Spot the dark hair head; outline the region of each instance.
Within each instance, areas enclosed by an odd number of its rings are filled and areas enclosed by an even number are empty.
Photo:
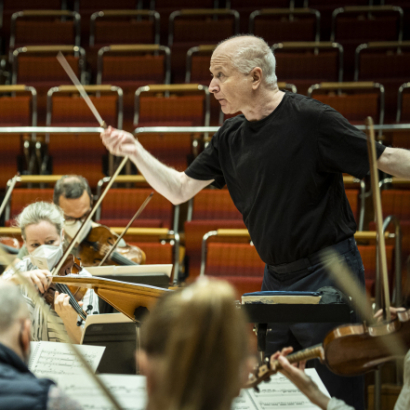
[[[61,195],[68,199],[76,199],[81,197],[85,190],[88,194],[92,203],[92,193],[89,185],[87,179],[79,175],[65,175],[60,178],[56,183],[54,188],[53,201],[56,205],[59,205],[59,200]]]

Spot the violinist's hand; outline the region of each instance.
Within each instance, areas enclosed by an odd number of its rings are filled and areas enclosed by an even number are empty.
[[[137,144],[136,140],[133,135],[125,131],[121,131],[110,126],[100,134],[103,143],[111,153],[117,156],[131,156],[137,153]]]
[[[65,322],[77,322],[77,314],[73,307],[69,303],[70,298],[69,295],[62,293],[61,294],[56,290],[54,301],[54,309],[60,318]],[[82,302],[79,302],[80,306],[82,305]]]
[[[293,352],[293,347],[284,347],[280,353],[279,351],[272,355],[270,360],[271,368],[274,369],[275,367],[275,362],[278,358],[280,356],[286,356]],[[300,369],[300,370],[304,370],[306,365],[306,361],[299,361],[301,362],[294,363],[291,365]]]
[[[405,311],[405,308],[401,307],[398,308],[394,307],[390,307],[390,309],[391,319],[394,320],[397,318],[397,313],[401,311]],[[379,310],[378,310],[374,316],[374,318],[378,319],[378,321],[384,320],[383,319],[383,310],[381,309]]]
[[[278,360],[282,367],[279,371],[291,381],[302,393],[306,395],[309,400],[314,404],[320,407],[321,409],[326,410],[330,399],[320,391],[318,387],[309,376],[305,374],[305,372],[296,366],[292,366],[286,358],[282,353],[278,352],[271,356],[271,360]],[[285,348],[284,350],[290,348]]]
[[[51,275],[49,271],[47,270],[42,270],[38,269],[32,271],[22,272],[22,275],[32,283],[39,291],[39,292],[43,294],[49,287],[52,281]],[[18,277],[16,277],[16,278],[18,282]],[[15,277],[15,275],[12,276]]]
[[[81,328],[77,326],[77,322],[78,316],[74,309],[69,303],[70,297],[66,294],[61,294],[56,290],[54,301],[54,310],[62,320],[67,331],[67,332],[72,339],[74,343],[80,343],[81,337]],[[82,306],[84,302],[79,302],[80,306]]]

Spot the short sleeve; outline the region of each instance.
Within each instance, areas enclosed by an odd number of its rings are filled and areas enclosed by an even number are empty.
[[[185,172],[191,178],[199,180],[215,180],[212,184],[218,188],[224,187],[226,183],[221,167],[218,149],[218,146],[220,135],[218,131],[204,150],[192,163]]]
[[[317,135],[317,140],[319,155],[319,170],[325,172],[338,172],[347,173],[361,179],[368,173],[370,168],[369,163],[367,147],[366,135],[360,131],[338,112],[330,107],[326,106],[318,118]],[[376,153],[378,159],[384,151],[385,147],[381,143],[376,143]]]

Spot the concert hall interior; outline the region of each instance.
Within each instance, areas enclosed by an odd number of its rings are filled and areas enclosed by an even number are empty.
[[[0,0],[0,409],[262,410],[266,409],[383,410],[410,410],[410,85],[410,0]]]

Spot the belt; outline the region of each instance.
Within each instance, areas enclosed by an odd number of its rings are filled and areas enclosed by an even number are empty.
[[[354,237],[350,237],[334,245],[329,246],[318,251],[310,255],[305,258],[302,258],[292,262],[276,265],[267,265],[268,269],[273,272],[280,274],[290,273],[306,269],[311,266],[315,265],[321,262],[321,255],[323,251],[329,250],[333,250],[339,253],[343,254],[351,250],[355,246],[355,242]]]

